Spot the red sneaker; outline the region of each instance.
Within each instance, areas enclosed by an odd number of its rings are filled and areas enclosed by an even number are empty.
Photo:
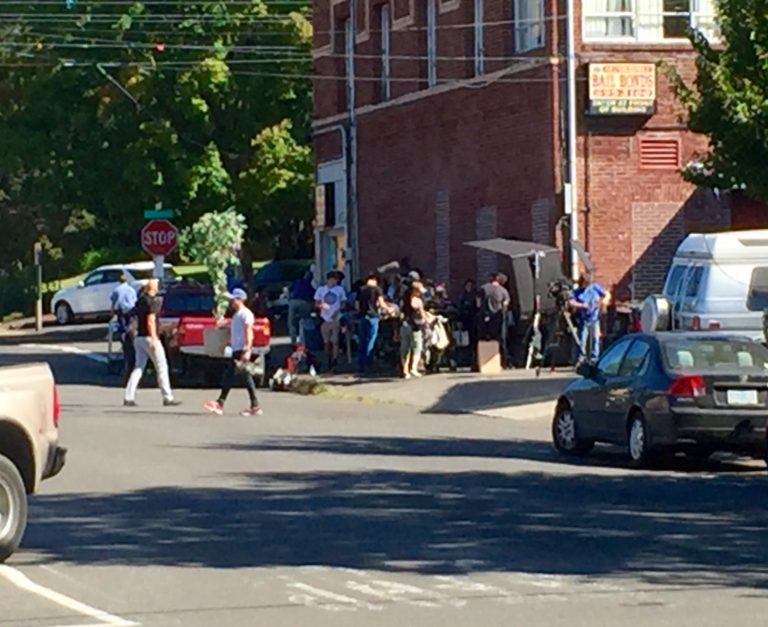
[[[212,413],[219,416],[223,415],[223,407],[221,403],[217,401],[209,400],[211,401],[207,401],[203,404],[203,408]]]
[[[248,408],[239,413],[242,416],[259,416],[263,415],[263,410],[257,406],[255,407]]]

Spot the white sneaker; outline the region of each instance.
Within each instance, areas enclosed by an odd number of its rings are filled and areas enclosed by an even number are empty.
[[[414,372],[410,373],[412,377],[417,378],[419,378],[423,376],[420,372],[416,371],[412,371]]]
[[[407,380],[411,379],[412,377],[411,373],[407,373],[404,375],[404,379]]]

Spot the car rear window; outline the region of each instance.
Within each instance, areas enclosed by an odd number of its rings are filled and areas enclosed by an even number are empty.
[[[691,270],[690,276],[688,282],[685,296],[688,298],[695,298],[698,294],[704,271],[703,267],[699,266]]]
[[[725,371],[768,372],[768,350],[761,345],[750,341],[730,338],[676,338],[664,341],[662,345],[665,364],[673,372],[706,374]]]
[[[166,312],[181,313],[197,313],[210,314],[214,311],[215,303],[213,294],[199,293],[172,292],[165,295],[163,308]]]
[[[763,311],[768,309],[768,267],[755,267],[752,273],[747,301],[747,306],[750,311]]]
[[[675,265],[671,270],[664,292],[667,297],[674,297],[677,293],[679,286],[685,270],[687,266],[681,265]]]
[[[138,281],[147,280],[154,277],[154,269],[146,270],[139,270],[131,269],[130,272],[134,279]],[[173,269],[166,267],[164,270],[165,280],[173,279],[177,279],[177,274]]]

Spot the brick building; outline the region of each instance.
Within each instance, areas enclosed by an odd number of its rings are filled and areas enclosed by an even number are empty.
[[[570,237],[563,217],[566,147],[566,0],[315,0],[313,16],[315,31],[314,127],[318,191],[317,251],[320,269],[344,265],[355,276],[381,264],[407,257],[412,265],[455,287],[468,277],[483,276],[497,264],[496,256],[464,246],[465,241],[500,236],[562,245]],[[687,231],[728,227],[732,221],[727,197],[696,189],[682,180],[678,170],[706,146],[706,140],[686,130],[663,66],[674,66],[689,81],[694,74],[693,52],[684,35],[691,25],[716,37],[712,0],[585,0],[575,2],[577,73],[577,194],[578,238],[593,255],[600,281],[614,288],[621,299],[638,298],[659,289],[672,252]]]

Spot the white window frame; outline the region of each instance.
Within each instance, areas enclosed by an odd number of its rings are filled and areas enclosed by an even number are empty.
[[[514,0],[514,32],[515,52],[522,53],[541,48],[545,46],[546,38],[545,0]],[[539,30],[538,39],[533,35],[537,26]],[[538,12],[538,17],[530,17],[532,8],[534,13]]]
[[[391,98],[391,11],[389,3],[381,6],[381,63],[382,67],[381,78],[381,97],[385,102]]]
[[[479,76],[485,73],[484,42],[484,0],[474,0],[474,67],[475,75]]]
[[[430,88],[437,85],[437,61],[436,57],[437,41],[436,23],[437,19],[437,0],[426,0],[427,4],[427,74],[428,84]]]
[[[690,26],[695,29],[699,22],[708,18],[713,20],[716,16],[714,3],[718,0],[688,0],[689,9],[685,11],[664,11],[664,0],[632,0],[631,10],[625,11],[602,11],[590,13],[586,2],[584,2],[582,13],[582,26],[583,40],[588,43],[643,44],[675,44],[687,42],[687,38],[675,37],[664,38],[664,18],[675,16],[688,16]],[[631,19],[633,36],[588,36],[587,20],[596,18],[601,19]],[[711,34],[711,39],[716,42],[719,36],[715,26],[715,32]],[[701,5],[709,5],[703,9]]]

